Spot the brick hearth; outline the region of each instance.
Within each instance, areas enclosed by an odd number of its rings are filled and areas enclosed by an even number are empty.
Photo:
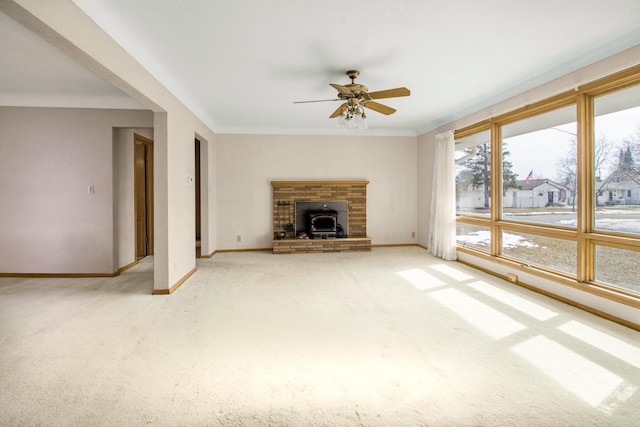
[[[365,251],[371,249],[371,238],[367,237],[366,228],[366,187],[369,181],[272,181],[273,195],[273,232],[284,231],[281,225],[293,221],[295,201],[313,201],[344,200],[348,201],[348,238],[321,240],[323,239],[297,239],[294,232],[288,232],[285,239],[273,240],[273,253],[339,252],[346,251]]]

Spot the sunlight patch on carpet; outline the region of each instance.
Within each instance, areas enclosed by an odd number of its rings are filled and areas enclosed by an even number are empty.
[[[463,281],[473,279],[473,276],[467,274],[455,268],[448,266],[444,264],[435,264],[429,267],[436,271],[449,277],[454,280],[459,281]]]
[[[414,268],[416,269],[411,269],[402,271],[395,273],[404,279],[420,290],[432,289],[437,287],[444,286],[446,283],[442,280],[433,276],[418,268]]]
[[[492,338],[498,340],[520,331],[526,329],[526,326],[514,320],[497,310],[456,289],[443,289],[445,290],[436,291],[429,294],[434,299],[453,311],[470,324]]]
[[[579,398],[595,408],[604,403],[609,396],[616,394],[621,388],[628,391],[623,379],[615,374],[558,343],[540,335],[512,347],[512,351],[520,356],[539,370]]]
[[[466,285],[494,299],[510,306],[540,321],[545,321],[557,316],[557,313],[550,310],[540,305],[498,287],[487,283],[483,281],[475,281]]]
[[[634,366],[640,369],[640,348],[592,328],[585,325],[577,321],[570,321],[558,327],[560,330],[609,354]]]

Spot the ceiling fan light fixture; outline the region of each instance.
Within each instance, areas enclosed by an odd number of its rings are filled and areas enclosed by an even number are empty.
[[[367,117],[363,109],[360,107],[356,114],[357,114],[354,121],[355,122],[354,124],[357,129],[368,129],[368,126]]]

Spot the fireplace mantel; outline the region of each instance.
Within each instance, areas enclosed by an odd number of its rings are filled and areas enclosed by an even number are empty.
[[[367,237],[366,224],[366,187],[369,181],[272,181],[273,197],[273,225],[274,237],[276,232],[285,232],[285,239],[273,239],[274,253],[284,253],[354,251],[370,250],[371,239]],[[296,201],[324,201],[327,200],[347,200],[348,226],[347,239],[316,240],[310,239],[297,239],[294,231],[287,230],[286,224],[292,224],[295,220],[294,208]]]

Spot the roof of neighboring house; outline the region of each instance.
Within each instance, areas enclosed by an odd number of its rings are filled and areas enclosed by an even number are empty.
[[[555,182],[549,179],[543,178],[541,179],[519,180],[516,181],[516,185],[518,189],[523,190],[531,190],[543,184],[547,184],[559,189],[568,190],[568,188],[561,184]]]
[[[620,181],[622,181],[627,185],[631,185],[635,187],[640,186],[640,173],[633,170],[627,170],[620,168],[618,168],[611,173],[604,181],[602,187],[608,189],[613,189],[616,187],[616,183],[615,178],[620,178]]]

